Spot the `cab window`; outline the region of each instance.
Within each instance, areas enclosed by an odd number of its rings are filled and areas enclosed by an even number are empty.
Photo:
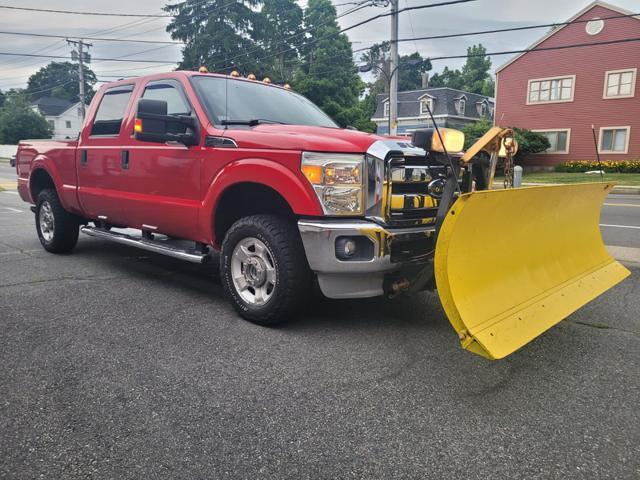
[[[133,85],[127,85],[110,88],[106,90],[98,108],[91,131],[91,136],[115,136],[119,135],[123,119],[133,91]]]
[[[182,92],[178,87],[177,82],[171,81],[163,81],[159,82],[153,82],[148,84],[145,89],[142,98],[147,99],[167,101],[167,115],[182,115],[187,116],[192,114],[191,109]],[[170,122],[168,125],[168,133],[186,133],[187,127],[183,124]]]

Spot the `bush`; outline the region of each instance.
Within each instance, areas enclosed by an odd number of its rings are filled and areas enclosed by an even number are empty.
[[[518,160],[530,154],[543,152],[550,147],[549,141],[544,135],[524,129],[517,128],[513,128],[516,140],[519,146],[518,151],[515,157]],[[465,125],[462,130],[465,135],[465,149],[467,149],[494,125],[484,118],[483,120]]]
[[[640,173],[640,160],[625,160],[623,161],[604,161],[600,162],[594,161],[570,161],[564,162],[555,166],[555,171],[562,172],[581,173],[594,170],[603,170],[607,173]]]

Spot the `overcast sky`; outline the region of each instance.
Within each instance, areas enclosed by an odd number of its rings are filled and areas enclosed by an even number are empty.
[[[400,17],[400,38],[443,34],[565,21],[591,2],[587,0],[479,0],[470,3],[402,13]],[[0,9],[0,30],[74,36],[101,36],[113,38],[132,38],[154,40],[170,40],[165,28],[168,20],[161,18],[139,18],[86,16],[16,11]],[[400,43],[401,54],[417,51],[425,57],[464,54],[469,44],[482,42],[489,51],[524,49],[546,33],[546,29],[458,38]],[[165,1],[155,0],[112,0],[108,2],[91,0],[0,0],[0,5],[56,9],[127,13],[160,13]],[[180,47],[116,42],[95,42],[90,53],[96,58],[124,57],[130,59],[161,60],[169,63],[180,59]],[[51,55],[69,55],[70,49],[64,40],[1,35],[0,52],[9,52]],[[0,90],[24,86],[29,75],[52,60],[46,59],[0,56]],[[175,65],[160,65],[103,61],[94,61],[91,66],[101,79],[165,71]],[[369,46],[373,43],[388,39],[390,19],[386,17],[347,32],[355,49]],[[340,18],[341,25],[345,27],[387,10],[379,7],[368,7],[360,11]],[[640,0],[613,0],[612,4],[635,12],[640,11]],[[434,62],[434,71],[440,71],[445,65],[458,69],[463,61],[448,60]],[[439,0],[400,0],[400,7],[434,3]],[[492,58],[494,68],[507,61],[509,57]],[[352,7],[340,6],[338,12],[343,12]],[[347,0],[332,0],[337,4],[344,4]],[[299,2],[303,7],[306,0]]]

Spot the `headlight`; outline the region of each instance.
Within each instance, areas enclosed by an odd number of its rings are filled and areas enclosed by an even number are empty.
[[[313,187],[326,215],[357,215],[363,213],[363,177],[364,155],[303,152],[302,157],[301,170]]]

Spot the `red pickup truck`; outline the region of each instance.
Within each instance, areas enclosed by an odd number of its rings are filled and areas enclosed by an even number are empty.
[[[287,88],[248,79],[194,72],[175,72],[112,82],[101,87],[93,100],[77,141],[21,141],[17,155],[18,189],[23,200],[34,205],[38,237],[46,250],[59,254],[72,250],[80,232],[195,262],[205,262],[213,250],[219,250],[222,281],[230,299],[242,316],[257,323],[270,324],[286,317],[307,298],[316,277],[323,294],[331,298],[369,297],[395,292],[409,274],[416,275],[432,257],[437,201],[446,182],[445,164],[425,159],[425,151],[402,139],[393,139],[341,128],[309,100]],[[138,235],[117,230],[125,228],[139,230]],[[420,281],[423,288],[433,277]],[[184,248],[184,239],[194,243]]]

